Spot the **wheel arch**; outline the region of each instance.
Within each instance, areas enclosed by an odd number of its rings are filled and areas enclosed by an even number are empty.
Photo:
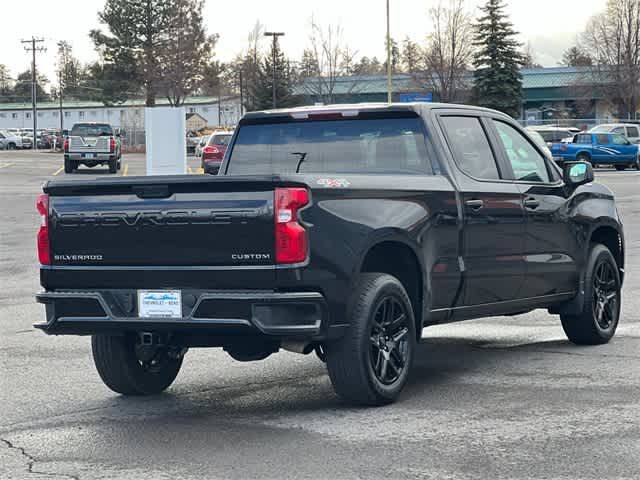
[[[415,249],[407,243],[397,238],[381,240],[369,246],[362,258],[357,274],[369,272],[385,273],[393,276],[398,279],[407,292],[411,301],[416,325],[416,333],[418,340],[421,335],[423,325],[424,289],[425,282],[423,265]]]
[[[617,227],[610,224],[602,224],[593,229],[589,238],[589,244],[594,243],[598,243],[607,247],[612,254],[617,264],[621,282],[623,281],[624,275],[624,262],[625,260],[623,236]]]

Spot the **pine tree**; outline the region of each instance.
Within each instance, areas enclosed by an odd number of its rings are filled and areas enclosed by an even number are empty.
[[[484,14],[478,19],[474,44],[477,49],[473,63],[475,68],[473,86],[473,95],[475,103],[481,106],[495,109],[516,117],[520,117],[522,101],[522,78],[519,70],[523,62],[523,58],[520,52],[520,45],[515,38],[516,33],[506,15],[503,11],[504,5],[502,0],[487,0],[486,5],[480,8]]]
[[[272,44],[270,52],[266,55],[261,63],[255,94],[256,103],[255,107],[258,109],[270,109],[273,105],[273,92],[274,58],[275,60],[276,102],[278,108],[291,106],[295,104],[296,100],[293,96],[292,92],[294,72],[289,61],[281,50],[277,42]]]

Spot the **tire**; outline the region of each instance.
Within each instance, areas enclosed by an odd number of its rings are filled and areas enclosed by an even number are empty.
[[[627,167],[627,165],[614,165],[614,168],[618,171],[624,171]]]
[[[608,248],[601,244],[592,244],[587,264],[587,270],[585,278],[584,303],[583,312],[578,315],[561,315],[562,326],[569,340],[573,343],[579,345],[594,345],[607,343],[614,335],[618,324],[621,305],[621,286],[618,268],[614,258]],[[606,282],[602,279],[606,270]]]
[[[117,166],[118,160],[115,158],[111,159],[110,159],[108,163],[109,173],[116,173],[118,169]]]
[[[593,168],[595,168],[595,164],[592,163],[591,157],[586,154],[579,154],[576,158],[577,161],[587,162],[592,164]]]
[[[407,380],[414,356],[416,341],[415,321],[410,300],[402,284],[394,276],[378,273],[366,273],[361,275],[359,285],[352,297],[349,309],[350,328],[343,338],[326,343],[326,357],[328,373],[335,391],[342,400],[350,404],[374,406],[388,404],[396,400]],[[389,336],[384,336],[384,330],[379,327],[395,317],[387,331]],[[385,317],[384,310],[392,314]]]
[[[138,358],[136,351],[136,336],[122,336],[92,335],[92,350],[95,366],[104,384],[115,392],[125,395],[151,395],[161,393],[173,383],[181,367],[183,357],[173,358],[169,357],[165,351],[158,354],[159,364],[155,365],[149,364],[145,366]]]
[[[117,165],[117,169],[118,171],[121,170],[121,161],[118,157]]]
[[[10,142],[9,144],[8,142],[7,149],[10,150],[15,150],[16,148],[16,144],[12,142]]]
[[[64,159],[64,172],[67,174],[73,173],[74,169],[74,162],[68,159]]]

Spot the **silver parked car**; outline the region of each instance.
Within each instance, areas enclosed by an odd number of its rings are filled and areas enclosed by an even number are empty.
[[[589,130],[589,133],[604,133],[621,134],[625,136],[630,142],[635,143],[640,143],[640,126],[636,124],[613,123],[611,124],[602,124],[595,127]]]
[[[6,130],[0,130],[0,140],[2,140],[4,144],[4,148],[10,149],[23,148],[22,137],[18,136],[15,134]]]

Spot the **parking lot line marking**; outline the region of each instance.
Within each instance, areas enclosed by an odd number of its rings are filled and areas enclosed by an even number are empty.
[[[188,167],[188,172],[189,174],[193,174],[193,171],[191,167]]]
[[[123,170],[122,176],[127,176],[128,174],[128,168],[129,168],[128,164],[125,164]]]
[[[4,168],[14,165],[13,163],[8,163],[0,165],[0,168]]]
[[[64,166],[62,167],[61,167],[53,173],[53,176],[56,176],[64,170]]]

